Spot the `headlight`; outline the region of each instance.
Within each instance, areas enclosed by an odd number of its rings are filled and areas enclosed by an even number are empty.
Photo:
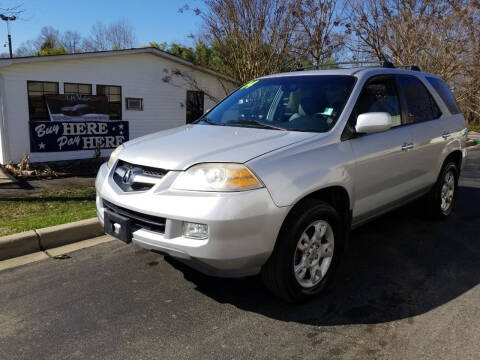
[[[229,163],[205,163],[192,166],[180,175],[173,184],[174,189],[182,190],[203,191],[239,191],[255,189],[262,187],[261,183],[251,171],[245,166],[241,164]]]
[[[124,148],[124,147],[123,143],[122,145],[118,146],[111,154],[107,164],[107,165],[110,169],[115,163],[120,153]]]

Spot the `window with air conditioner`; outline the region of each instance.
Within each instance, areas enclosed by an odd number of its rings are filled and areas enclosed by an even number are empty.
[[[126,98],[126,110],[143,111],[143,99],[141,98]]]

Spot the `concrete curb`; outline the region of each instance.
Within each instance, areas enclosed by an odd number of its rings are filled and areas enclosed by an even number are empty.
[[[0,238],[0,260],[3,260],[24,255],[31,253],[36,252],[40,249],[38,236],[35,231],[31,230],[32,231],[28,231],[1,237]]]
[[[69,244],[90,238],[99,236],[105,233],[97,218],[92,218],[84,220],[25,232],[2,237],[0,237],[0,261],[3,260],[25,255],[36,252]]]

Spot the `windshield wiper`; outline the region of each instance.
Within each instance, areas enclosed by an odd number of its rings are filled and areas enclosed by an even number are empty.
[[[311,129],[305,128],[307,129],[299,128],[288,128],[289,131],[301,132],[305,132],[322,133],[327,131],[328,130],[323,131],[321,130]]]
[[[244,119],[246,120],[231,120],[227,121],[227,123],[232,124],[241,124],[257,126],[265,128],[275,129],[278,130],[287,131],[287,129],[280,127],[272,125],[255,120],[250,120]]]
[[[206,117],[201,117],[201,118],[194,122],[194,123],[198,123],[202,121],[212,125],[226,126],[225,125],[224,123],[221,123],[213,121]]]

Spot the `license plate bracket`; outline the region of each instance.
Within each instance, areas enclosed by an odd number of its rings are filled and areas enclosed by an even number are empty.
[[[106,208],[104,211],[104,229],[105,233],[114,237],[128,244],[132,241],[131,224],[130,219],[121,215],[112,212]]]

